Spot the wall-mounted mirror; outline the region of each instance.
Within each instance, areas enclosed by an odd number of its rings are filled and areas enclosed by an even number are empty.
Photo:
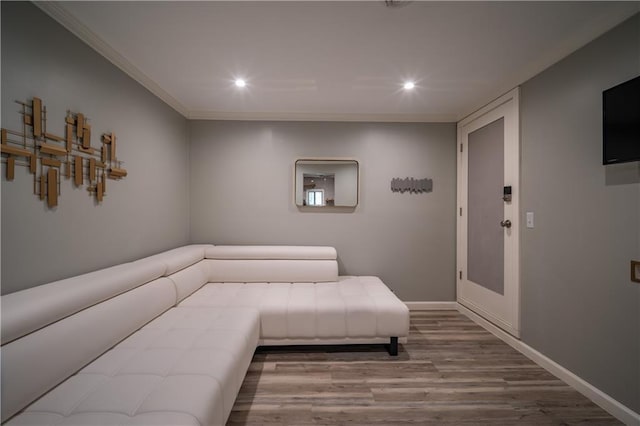
[[[297,206],[318,208],[329,207],[356,207],[358,203],[359,166],[357,161],[352,160],[298,159],[295,164],[295,202]]]

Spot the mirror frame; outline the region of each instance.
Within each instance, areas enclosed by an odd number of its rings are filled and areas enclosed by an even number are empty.
[[[359,205],[360,199],[360,166],[359,161],[353,158],[334,158],[313,157],[309,158],[299,158],[295,160],[293,170],[293,203],[300,211],[313,211],[317,212],[322,211],[353,211]],[[350,162],[355,164],[356,168],[356,194],[355,205],[351,206],[316,206],[298,205],[296,201],[298,185],[297,178],[297,169],[300,162],[315,162],[313,161],[321,163],[343,163]]]

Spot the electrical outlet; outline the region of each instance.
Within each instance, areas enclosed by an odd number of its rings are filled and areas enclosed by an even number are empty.
[[[526,212],[526,227],[529,228],[534,228],[534,213],[532,212]]]

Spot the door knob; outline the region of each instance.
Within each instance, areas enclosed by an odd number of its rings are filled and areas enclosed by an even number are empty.
[[[511,228],[512,224],[510,220],[507,219],[500,222],[500,224],[502,227]]]

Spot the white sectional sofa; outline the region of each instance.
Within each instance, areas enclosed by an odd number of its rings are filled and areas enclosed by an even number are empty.
[[[257,345],[272,345],[364,343],[389,343],[390,354],[397,354],[397,343],[405,341],[410,327],[407,307],[376,277],[338,277],[335,249],[327,247],[238,246],[190,245],[132,262],[10,294],[1,297],[1,421],[13,425],[220,425],[226,422]]]

